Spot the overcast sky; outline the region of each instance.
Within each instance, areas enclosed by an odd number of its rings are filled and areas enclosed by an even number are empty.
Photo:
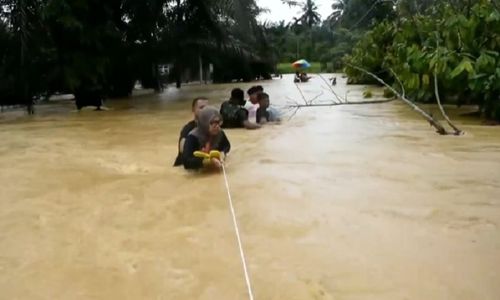
[[[267,8],[271,11],[265,14],[261,14],[258,19],[261,21],[270,21],[277,22],[281,20],[285,20],[285,22],[288,22],[299,15],[301,9],[298,7],[294,7],[290,8],[289,6],[282,3],[281,0],[256,0],[258,6],[263,8]],[[323,19],[326,19],[331,12],[332,11],[331,6],[334,0],[315,0],[315,2],[318,7],[318,11]]]

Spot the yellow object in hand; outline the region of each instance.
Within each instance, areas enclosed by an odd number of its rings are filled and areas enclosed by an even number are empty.
[[[213,150],[208,153],[201,151],[195,151],[193,154],[195,157],[207,159],[215,158],[219,160],[221,159],[221,152],[217,150]]]
[[[221,152],[217,150],[213,150],[211,151],[210,152],[209,157],[211,158],[215,158],[219,160],[221,160]]]
[[[194,156],[199,158],[210,159],[210,154],[202,151],[195,151],[193,154]]]
[[[207,167],[212,165],[212,159],[216,159],[220,161],[221,161],[222,156],[221,152],[216,150],[213,150],[208,153],[201,151],[197,151],[193,152],[193,155],[198,158],[202,158],[203,160],[203,166]]]

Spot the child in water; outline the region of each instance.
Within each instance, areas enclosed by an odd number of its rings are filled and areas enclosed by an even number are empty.
[[[182,155],[183,164],[186,169],[193,169],[193,170],[205,168],[210,169],[216,169],[221,168],[225,156],[230,150],[230,143],[221,127],[222,123],[222,119],[217,109],[208,105],[200,111],[198,118],[198,126],[190,132],[186,138]]]

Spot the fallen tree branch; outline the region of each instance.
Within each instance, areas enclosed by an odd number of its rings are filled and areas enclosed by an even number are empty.
[[[396,74],[392,69],[392,67],[390,70],[391,72],[394,76],[400,85],[402,92],[402,96],[404,97],[406,96],[405,89],[403,84],[399,78]]]
[[[438,82],[436,72],[434,72],[434,80],[435,94],[438,106],[441,112],[442,116],[443,116],[450,127],[453,128],[454,132],[455,135],[459,135],[463,133],[462,131],[453,124],[448,116],[445,111],[441,103],[440,96],[439,97]]]
[[[300,108],[301,107],[296,107],[298,108],[295,108],[293,112],[288,119],[289,122],[296,114]]]
[[[437,65],[436,65],[433,73],[434,79],[434,90],[437,103],[441,113],[444,118],[450,127],[453,128],[454,132],[455,135],[459,135],[463,132],[455,126],[447,115],[441,103],[441,100],[439,94],[438,82],[437,77],[437,73],[436,68],[437,70]],[[437,52],[439,48],[439,36],[437,32],[435,32],[436,40],[436,51],[439,55],[439,52]]]
[[[303,100],[306,105],[308,104],[308,102],[305,97],[300,88],[299,88],[297,83],[294,83],[300,94]]]
[[[431,116],[411,101],[409,100],[398,92],[391,86],[384,81],[376,75],[369,71],[360,67],[358,67],[348,63],[347,65],[351,66],[351,67],[360,71],[370,76],[388,88],[404,102],[421,115],[435,128],[439,134],[444,135],[448,134],[445,128],[441,125],[439,121],[436,120]]]
[[[385,99],[383,100],[364,101],[352,102],[347,102],[339,103],[335,102],[329,103],[307,104],[299,104],[291,105],[287,106],[290,108],[294,108],[315,107],[325,107],[330,106],[351,105],[356,105],[373,104],[377,104],[386,103],[396,100],[394,99]]]
[[[321,96],[322,94],[323,96],[323,92],[322,90],[319,94],[310,100],[309,100],[308,104],[312,104],[314,100],[315,100]]]
[[[395,98],[391,99],[377,100],[366,101],[348,102],[347,99],[343,99],[336,94],[331,87],[327,84],[330,90],[335,96],[339,102],[335,101],[334,99],[329,103],[320,103],[314,104],[313,102],[322,95],[325,93],[322,91],[316,96],[309,100],[307,100],[296,82],[295,84],[299,91],[302,98],[304,104],[301,104],[296,100],[288,96],[286,98],[294,102],[287,101],[287,105],[284,106],[284,109],[288,110],[292,110],[289,120],[293,118],[301,108],[308,107],[324,107],[344,105],[354,105],[373,104],[377,104],[386,103],[395,100]],[[318,74],[320,78],[326,81],[321,74]],[[347,91],[346,94],[347,97]]]
[[[317,75],[325,82],[325,83],[331,92],[337,99],[339,102],[340,103],[347,102],[346,99],[343,99],[339,96],[337,94],[333,89],[326,79],[320,74]]]

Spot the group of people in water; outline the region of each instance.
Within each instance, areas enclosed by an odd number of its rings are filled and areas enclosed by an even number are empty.
[[[195,170],[202,169],[220,169],[227,154],[231,150],[231,145],[223,129],[228,128],[235,128],[258,129],[267,123],[275,123],[280,122],[279,112],[270,106],[269,94],[265,93],[263,87],[259,86],[253,86],[247,91],[248,97],[247,102],[244,98],[244,92],[241,88],[236,88],[231,91],[230,99],[222,103],[220,110],[212,106],[209,106],[209,100],[204,97],[198,97],[193,100],[192,105],[193,119],[184,126],[181,131],[178,142],[178,154],[173,166],[179,166],[183,165],[185,169]]]
[[[304,72],[300,72],[297,70],[294,77],[294,83],[303,82],[307,82],[311,77],[307,75],[308,74]]]

